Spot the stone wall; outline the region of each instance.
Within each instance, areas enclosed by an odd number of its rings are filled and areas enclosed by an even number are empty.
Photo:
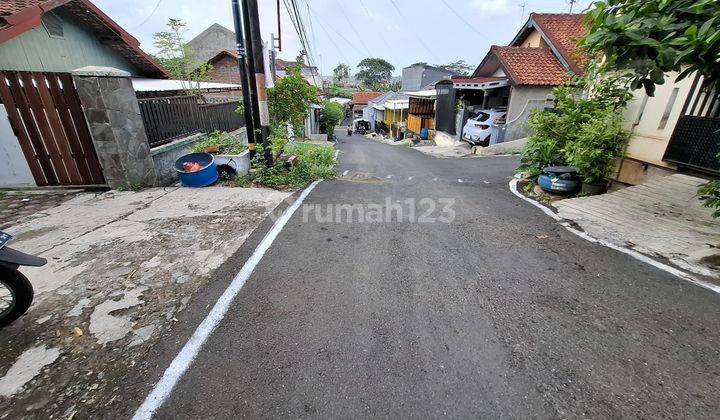
[[[93,143],[107,183],[112,188],[130,188],[152,186],[156,184],[155,168],[150,153],[150,149],[135,93],[128,72],[110,68],[87,67],[73,71],[73,77],[92,137]]]

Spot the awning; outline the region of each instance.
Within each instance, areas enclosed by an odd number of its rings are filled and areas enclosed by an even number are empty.
[[[189,89],[214,90],[240,90],[242,85],[234,84],[219,83],[211,82],[193,82],[180,80],[164,79],[140,78],[131,78],[133,87],[136,92],[169,91],[181,91]]]
[[[430,90],[425,90],[410,92],[406,92],[407,95],[411,97],[421,98],[426,99],[433,99],[436,97],[437,91],[434,89],[428,89]]]
[[[470,79],[466,80],[459,79],[453,81],[453,86],[455,89],[478,90],[487,90],[494,89],[502,87],[509,86],[509,79],[489,80],[484,81],[480,80],[474,80]]]
[[[395,110],[408,109],[409,107],[409,100],[407,99],[402,99],[400,100],[389,100],[385,102],[384,107],[386,109],[391,110]]]

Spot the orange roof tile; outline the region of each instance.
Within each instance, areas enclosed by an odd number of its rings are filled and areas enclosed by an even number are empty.
[[[381,92],[364,91],[362,92],[353,92],[352,103],[355,105],[365,105],[371,100],[384,94]]]
[[[492,46],[491,50],[498,58],[508,73],[508,75],[514,84],[521,85],[529,85],[552,86],[559,85],[571,81],[570,75],[548,48],[507,47]]]
[[[550,14],[532,13],[531,17],[541,29],[546,36],[575,73],[580,74],[584,73],[583,67],[587,61],[587,56],[582,51],[578,51],[578,41],[587,34],[587,28],[584,23],[585,14]]]

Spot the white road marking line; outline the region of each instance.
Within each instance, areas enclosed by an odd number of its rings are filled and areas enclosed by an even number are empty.
[[[134,414],[133,420],[151,419],[154,414],[166,401],[182,376],[189,368],[204,344],[224,317],[234,299],[285,225],[310,193],[322,180],[318,180],[309,185],[292,205],[283,213],[263,239],[230,284],[217,301],[211,310],[167,368],[162,377]]]
[[[391,175],[387,175],[386,178],[386,179],[390,179],[394,177],[393,176],[391,173]]]
[[[408,181],[411,181],[414,177],[415,176],[410,176],[409,178],[408,176]]]
[[[720,286],[707,282],[671,266],[660,262],[636,251],[622,247],[604,240],[595,238],[582,231],[578,230],[550,209],[542,204],[531,199],[520,193],[517,189],[518,178],[515,178],[510,181],[509,185],[511,192],[522,199],[530,203],[558,222],[567,230],[576,235],[590,242],[599,244],[623,253],[675,276],[694,284],[720,294]]]
[[[434,177],[433,180],[433,181],[437,181],[438,179],[438,177]]]
[[[491,182],[483,180],[483,183],[487,184],[491,184],[489,183]]]
[[[342,174],[343,177],[347,175],[349,172],[349,170],[345,170]]]
[[[458,179],[458,181],[457,179],[458,183],[463,183],[464,182],[463,179]]]

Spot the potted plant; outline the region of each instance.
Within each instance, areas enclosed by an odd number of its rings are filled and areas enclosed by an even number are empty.
[[[215,162],[218,167],[227,169],[232,172],[233,171],[237,174],[244,174],[248,172],[250,167],[250,161],[249,154],[245,145],[240,142],[237,136],[225,132],[215,131],[208,135],[207,139],[196,144],[194,148],[194,152],[205,152],[215,155]]]
[[[622,128],[622,116],[610,107],[598,112],[580,126],[575,139],[565,145],[565,155],[568,163],[578,169],[582,182],[582,192],[589,195],[601,194],[607,191],[608,183],[617,158],[622,155],[623,148],[629,137],[629,133]]]

